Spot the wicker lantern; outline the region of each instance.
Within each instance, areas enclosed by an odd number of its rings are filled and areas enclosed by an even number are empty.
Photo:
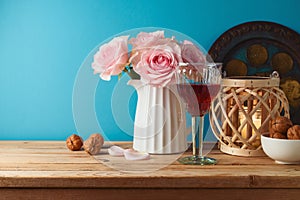
[[[223,78],[221,91],[217,98],[213,101],[210,113],[210,121],[214,134],[220,140],[219,147],[222,152],[234,155],[245,156],[260,156],[264,154],[261,148],[260,139],[261,134],[269,131],[270,121],[273,118],[279,115],[283,115],[289,118],[289,106],[288,101],[283,91],[279,89],[280,80],[278,76],[272,77],[239,77]]]

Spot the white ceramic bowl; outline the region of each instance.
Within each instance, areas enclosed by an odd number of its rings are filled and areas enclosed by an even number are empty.
[[[276,163],[283,164],[300,164],[300,140],[294,140],[282,139],[270,138],[268,133],[262,134],[261,141],[262,147],[264,151],[270,158],[274,159]]]

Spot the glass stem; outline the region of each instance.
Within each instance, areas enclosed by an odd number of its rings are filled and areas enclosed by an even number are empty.
[[[199,141],[199,145],[198,143],[199,147],[198,148],[199,152],[198,156],[201,157],[203,157],[203,139],[204,123],[204,116],[200,116],[199,127],[199,139],[198,137]]]
[[[192,145],[193,156],[196,156],[196,134],[197,126],[196,121],[197,117],[196,116],[192,116],[192,143],[193,147]]]

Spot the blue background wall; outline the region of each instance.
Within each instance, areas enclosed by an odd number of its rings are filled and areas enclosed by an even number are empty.
[[[46,0],[0,0],[0,135],[0,139],[46,139],[55,140],[64,139],[69,135],[77,131],[72,112],[72,93],[76,75],[82,63],[91,50],[107,38],[122,31],[134,28],[152,26],[163,27],[179,31],[188,35],[199,42],[204,48],[208,49],[219,35],[228,29],[236,25],[247,21],[262,20],[276,22],[282,24],[300,32],[300,0],[255,0],[247,1],[233,0],[229,1],[215,0],[165,0],[143,0]],[[96,105],[97,109],[101,114],[101,119],[98,119],[106,136],[114,140],[123,140],[130,139],[129,135],[124,134],[114,123],[109,106],[102,110],[101,105]],[[99,82],[98,90],[102,91],[102,95],[96,95],[101,99],[109,99],[113,87],[117,80],[108,83]],[[98,131],[97,129],[80,133],[86,138],[90,131]]]

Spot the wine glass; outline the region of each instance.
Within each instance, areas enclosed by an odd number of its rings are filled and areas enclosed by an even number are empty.
[[[192,126],[192,144],[193,156],[183,157],[177,160],[182,164],[201,165],[207,165],[216,164],[216,159],[204,156],[203,153],[203,138],[204,118],[205,114],[209,111],[212,100],[216,97],[220,89],[221,75],[220,64],[211,63],[203,65],[199,65],[191,63],[184,63],[179,66],[176,75],[176,82],[177,88],[179,95],[186,105],[187,111],[191,114]],[[198,152],[196,152],[196,137],[199,141],[198,144]]]

